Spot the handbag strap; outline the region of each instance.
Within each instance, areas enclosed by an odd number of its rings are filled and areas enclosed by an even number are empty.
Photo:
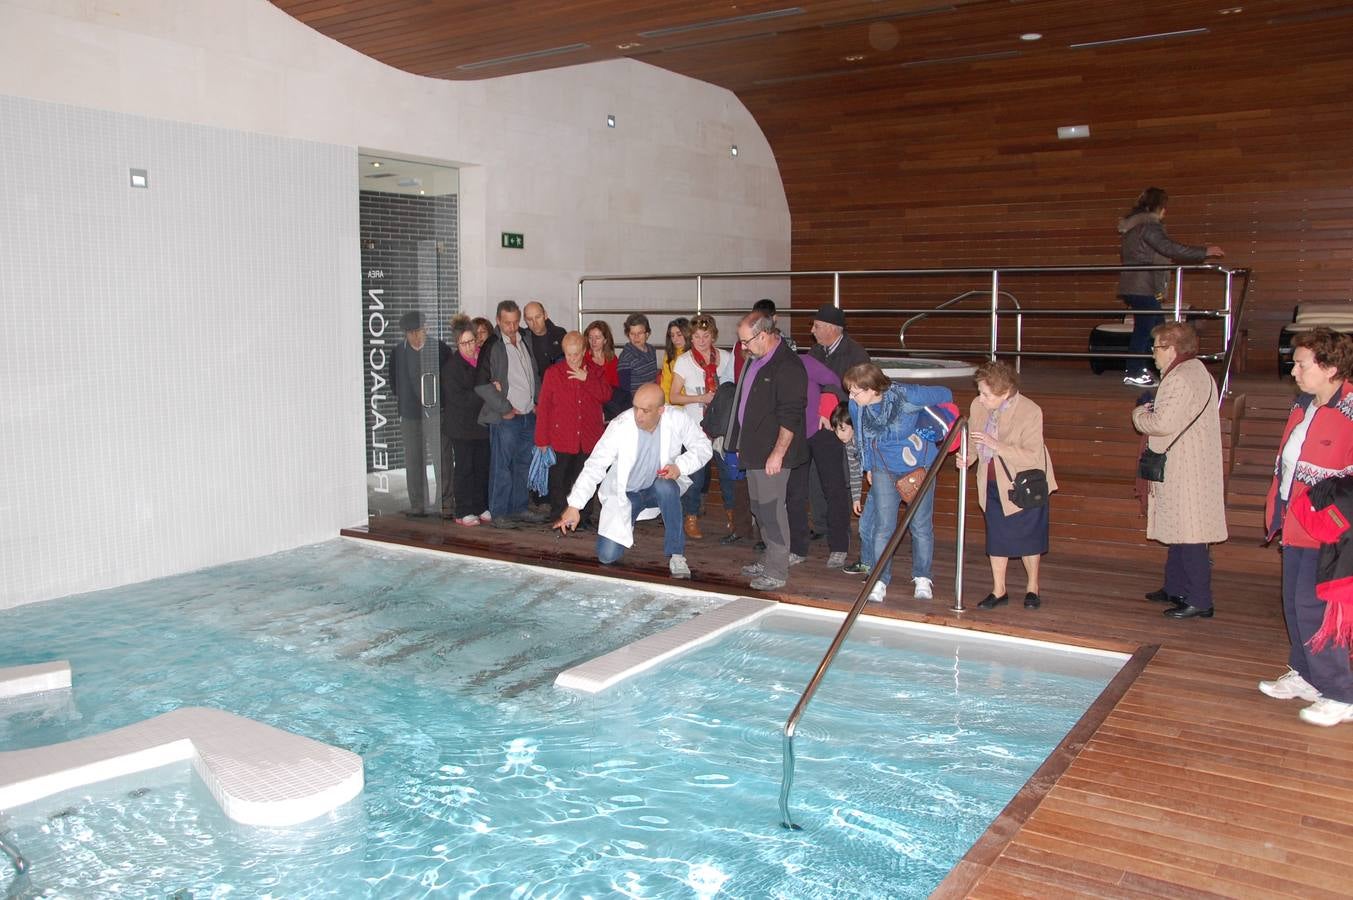
[[[997,454],[997,458],[1006,474],[1008,479],[1013,483],[1014,478],[1005,462],[1001,456]],[[1044,447],[1044,460],[1045,464],[1042,470],[1046,471],[1047,454],[1046,445]]]
[[[1190,422],[1171,442],[1163,452],[1167,454],[1174,445],[1193,425],[1212,402],[1212,389],[1210,385],[1208,397],[1203,406]]]

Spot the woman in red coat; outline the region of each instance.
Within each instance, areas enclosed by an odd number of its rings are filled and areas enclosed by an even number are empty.
[[[565,356],[545,371],[536,406],[535,443],[537,447],[551,447],[557,459],[549,471],[549,498],[552,520],[558,520],[567,506],[567,495],[604,429],[603,404],[610,399],[613,389],[599,367],[587,364],[585,343],[581,334],[573,330],[560,341]]]
[[[1285,427],[1266,504],[1267,530],[1269,541],[1281,530],[1283,559],[1283,603],[1290,644],[1289,671],[1278,679],[1258,683],[1263,694],[1279,699],[1301,699],[1312,703],[1299,714],[1307,723],[1329,726],[1353,720],[1353,682],[1348,647],[1321,641],[1312,642],[1324,623],[1326,604],[1315,595],[1319,542],[1305,530],[1292,511],[1303,503],[1309,505],[1308,491],[1323,480],[1353,474],[1353,389],[1348,380],[1353,364],[1353,339],[1322,327],[1301,333],[1293,339],[1293,377],[1302,393],[1298,396]]]

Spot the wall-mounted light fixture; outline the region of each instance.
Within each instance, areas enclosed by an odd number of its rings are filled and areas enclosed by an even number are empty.
[[[1074,125],[1072,126],[1062,126],[1057,129],[1057,135],[1060,140],[1088,138],[1090,135],[1090,129],[1088,125]]]
[[[730,148],[730,153],[731,157],[735,158],[739,156],[739,151],[737,145],[732,145]]]
[[[612,114],[608,114],[606,118],[607,127],[612,128],[616,128],[616,117]]]
[[[148,174],[146,169],[130,169],[130,186],[134,188],[148,188]]]
[[[1020,35],[1020,40],[1027,42],[1032,42],[1041,40],[1043,36],[1041,33],[1033,32],[1028,32]]]

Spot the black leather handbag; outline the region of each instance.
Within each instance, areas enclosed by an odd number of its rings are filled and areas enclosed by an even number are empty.
[[[1168,452],[1192,426],[1211,402],[1211,393],[1200,411],[1163,451],[1159,453],[1151,450],[1149,446],[1143,447],[1138,466],[1138,477],[1149,482],[1165,482],[1165,469]]]
[[[1049,496],[1049,490],[1045,469],[1025,469],[1012,476],[1003,459],[998,456],[1001,466],[1012,483],[1007,495],[1013,504],[1022,509],[1038,508],[1047,504]],[[1046,448],[1044,452],[1046,465]]]

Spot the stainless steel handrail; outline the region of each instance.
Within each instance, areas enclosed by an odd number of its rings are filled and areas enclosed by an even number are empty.
[[[0,833],[0,850],[10,861],[15,871],[15,875],[11,882],[11,887],[24,875],[28,867],[27,862],[15,847]]]
[[[1247,294],[1251,270],[1208,263],[1192,265],[1122,266],[1015,266],[1003,268],[976,268],[972,267],[917,269],[769,271],[637,274],[584,276],[578,280],[577,312],[580,331],[586,314],[585,286],[591,282],[694,281],[696,286],[696,312],[735,314],[744,312],[747,306],[707,308],[704,303],[704,283],[710,279],[744,279],[831,277],[834,306],[841,307],[841,277],[953,276],[957,275],[988,276],[990,284],[991,307],[986,310],[943,309],[942,315],[985,315],[990,317],[990,341],[985,354],[992,359],[998,356],[1000,315],[1017,316],[1016,350],[1003,352],[1019,361],[1026,356],[1083,358],[1109,356],[1123,358],[1146,358],[1145,354],[1114,353],[1105,351],[1080,353],[1024,350],[1022,346],[1022,316],[1120,316],[1126,313],[1123,307],[1112,309],[1000,309],[999,302],[1002,275],[1051,274],[1085,274],[1164,271],[1174,273],[1173,314],[1175,319],[1212,317],[1224,319],[1223,345],[1225,368],[1222,381],[1229,384],[1234,338],[1240,325],[1239,311]],[[1184,272],[1215,272],[1225,276],[1224,306],[1220,309],[1185,310],[1183,306]],[[935,313],[936,309],[850,309],[851,316],[888,316]],[[1233,278],[1242,278],[1240,301],[1233,310]],[[778,314],[788,316],[811,315],[815,309],[782,309]],[[651,313],[687,313],[689,308],[674,307],[644,310]],[[614,314],[622,311],[599,309],[593,313]],[[971,348],[943,352],[973,353]],[[929,355],[936,351],[929,349],[920,352]],[[1214,361],[1218,357],[1201,357]]]
[[[914,515],[917,504],[909,505],[868,577],[827,651],[786,722],[783,731],[783,776],[779,801],[783,827],[795,830],[799,829],[790,816],[788,801],[794,774],[794,760],[793,737],[799,721],[862,610],[885,565],[889,562],[896,551]],[[943,439],[940,452],[927,469],[918,497],[932,489],[942,466],[949,457],[947,448],[956,430],[966,428],[967,416],[960,416]]]
[[[946,310],[951,305],[973,296],[988,296],[988,291],[969,290],[941,303],[929,312],[921,312],[904,321],[899,330],[899,344],[905,348],[905,334],[908,327],[913,323],[924,319],[935,313]],[[1021,305],[1016,297],[1010,292],[1001,290],[991,294],[992,313],[999,312],[999,297],[1006,297],[1013,303],[1016,311],[1016,351],[1022,351],[1023,318]],[[1015,367],[1017,372],[1022,372],[1022,355],[1016,355]],[[995,343],[995,323],[993,317],[993,347]]]

